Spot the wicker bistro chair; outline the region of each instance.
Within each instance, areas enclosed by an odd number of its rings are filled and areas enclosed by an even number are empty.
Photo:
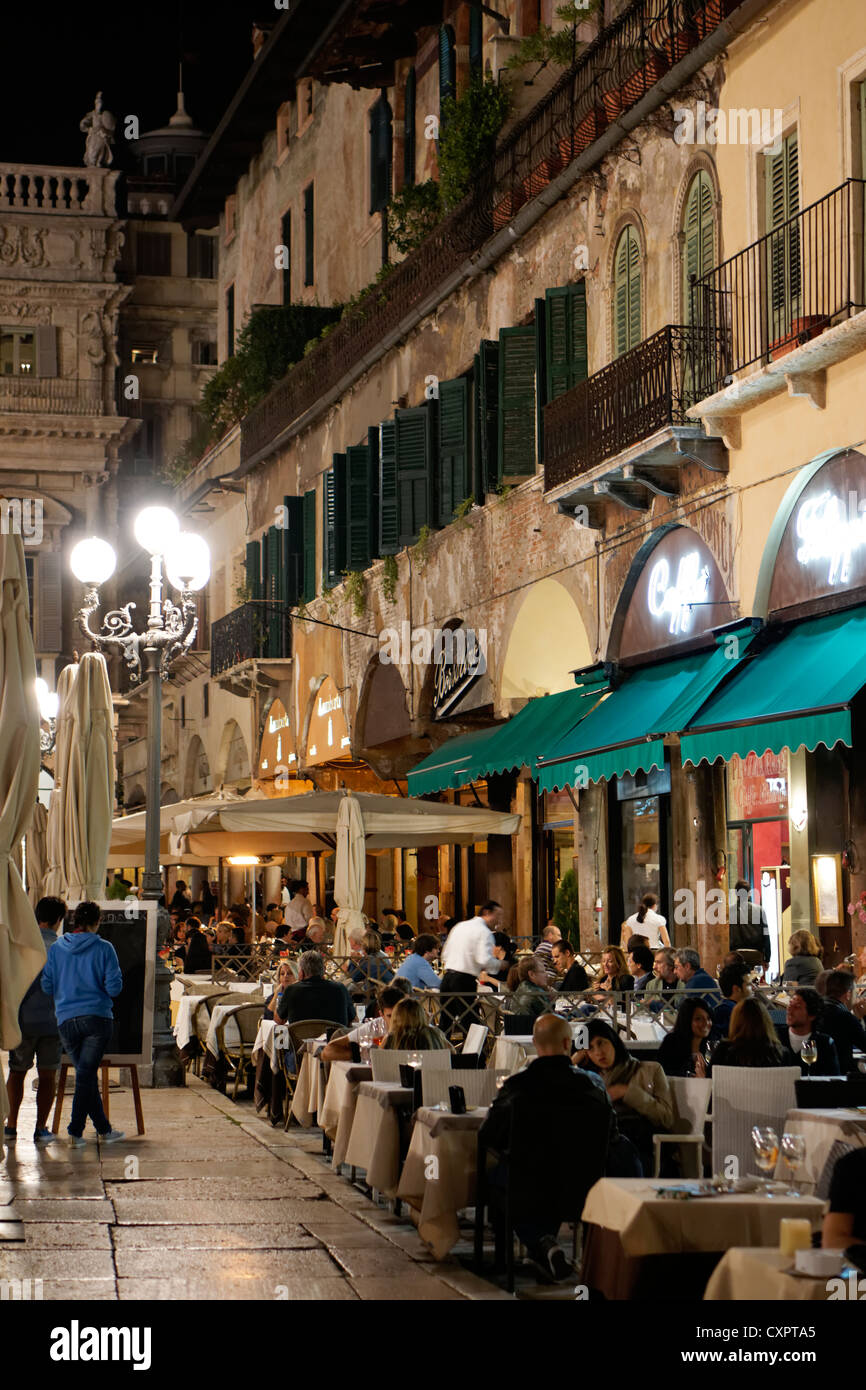
[[[314,1019],[300,1021],[283,1026],[277,1020],[277,1028],[285,1028],[284,1044],[280,1044],[276,1028],[274,1044],[279,1050],[281,1071],[286,1083],[286,1112],[284,1129],[288,1130],[291,1120],[291,1107],[300,1066],[299,1057],[301,1046],[304,1042],[320,1037],[324,1033],[329,1038],[343,1036],[348,1032],[347,1028],[333,1020]]]
[[[192,1063],[195,1075],[201,1076],[202,1062],[205,1054],[207,1033],[213,1008],[216,1003],[230,1001],[234,996],[229,992],[218,991],[207,995],[202,995],[193,1012],[191,1020],[193,1033],[199,1044],[200,1052],[194,1059]]]
[[[705,1131],[712,1095],[712,1078],[691,1078],[669,1077],[669,1084],[673,1095],[675,1116],[672,1132],[653,1134],[654,1156],[654,1177],[660,1176],[662,1143],[671,1143],[681,1146],[681,1161],[688,1148],[694,1154],[696,1171],[692,1176],[701,1178],[703,1170],[702,1151],[705,1140]]]
[[[467,1106],[477,1107],[484,1106],[488,1107],[492,1104],[497,1092],[496,1084],[497,1074],[491,1069],[456,1073],[432,1068],[422,1068],[422,1088],[423,1106],[428,1107],[450,1102],[449,1088],[458,1084],[463,1090]]]
[[[374,1081],[399,1082],[400,1078],[399,1065],[408,1065],[409,1051],[392,1049],[374,1048],[371,1052],[371,1064]],[[450,1083],[453,1084],[452,1067],[452,1051],[448,1049],[418,1049],[422,1058],[422,1070],[441,1071],[447,1074]]]
[[[264,1010],[264,1002],[240,1004],[231,1014],[224,1017],[217,1028],[217,1043],[220,1054],[234,1070],[234,1084],[231,1099],[236,1100],[239,1087],[249,1068],[252,1064],[252,1052]],[[228,1022],[235,1022],[237,1029],[238,1037],[236,1041],[227,1041],[225,1035]]]
[[[740,1176],[752,1171],[754,1164],[751,1130],[755,1125],[772,1126],[781,1136],[787,1114],[796,1104],[795,1082],[801,1077],[800,1066],[762,1068],[714,1066],[712,1075],[713,1091],[713,1173],[723,1173],[729,1156],[737,1157]]]

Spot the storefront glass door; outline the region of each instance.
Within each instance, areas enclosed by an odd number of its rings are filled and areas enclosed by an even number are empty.
[[[788,794],[789,776],[787,751],[780,754],[750,755],[744,759],[734,756],[727,769],[728,829],[728,891],[732,892],[738,880],[748,882],[752,898],[764,908],[770,931],[771,953],[770,974],[779,974],[784,962],[785,944],[790,933],[790,872],[790,835],[788,815]]]

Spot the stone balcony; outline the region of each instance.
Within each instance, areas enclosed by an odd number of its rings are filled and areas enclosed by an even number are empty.
[[[45,215],[114,217],[116,213],[116,185],[120,171],[100,168],[69,168],[24,164],[2,163],[0,167],[0,212],[8,212]]]

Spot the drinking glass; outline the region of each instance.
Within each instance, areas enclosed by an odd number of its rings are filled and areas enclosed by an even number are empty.
[[[366,1016],[366,1008],[364,1004],[355,1004],[355,1012],[356,1020],[359,1024],[363,1023]]]
[[[495,1086],[497,1091],[501,1090],[507,1078],[507,1074],[504,1072],[500,1072],[495,1075]]]
[[[423,1059],[421,1053],[418,1051],[410,1051],[407,1056],[407,1064],[414,1069],[418,1069],[422,1067]]]
[[[758,1167],[765,1176],[765,1183],[764,1190],[766,1195],[771,1195],[769,1191],[770,1181],[775,1169],[779,1153],[779,1139],[775,1130],[767,1126],[755,1126],[752,1130],[751,1137],[756,1156],[756,1162]]]
[[[790,1174],[791,1178],[791,1185],[789,1189],[789,1195],[800,1195],[794,1179],[804,1160],[806,1151],[806,1140],[804,1135],[785,1133],[782,1138],[781,1149],[783,1164]]]
[[[801,1057],[804,1063],[811,1069],[817,1060],[817,1043],[814,1036],[810,1035],[805,1041],[801,1050]]]

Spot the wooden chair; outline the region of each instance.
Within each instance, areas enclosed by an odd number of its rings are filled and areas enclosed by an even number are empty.
[[[674,1123],[671,1133],[657,1133],[653,1134],[654,1154],[654,1176],[658,1177],[660,1173],[662,1143],[673,1143],[690,1149],[696,1157],[696,1172],[692,1176],[700,1178],[703,1170],[702,1149],[705,1139],[705,1131],[712,1094],[712,1078],[688,1078],[670,1077],[669,1081],[674,1101]]]
[[[287,1030],[287,1046],[280,1047],[280,1067],[286,1082],[286,1113],[284,1129],[288,1130],[291,1120],[291,1106],[299,1069],[298,1057],[302,1043],[319,1037],[324,1033],[330,1038],[334,1036],[343,1036],[349,1030],[332,1020],[314,1019],[299,1021],[285,1026]],[[277,1027],[281,1026],[277,1020]]]
[[[222,1019],[217,1028],[217,1045],[220,1053],[234,1069],[234,1085],[231,1099],[236,1100],[240,1083],[252,1061],[252,1052],[264,1010],[264,1003],[245,1003],[238,1006],[233,1012]],[[237,1030],[237,1040],[227,1041],[225,1036],[227,1025],[231,1022],[235,1023]]]

